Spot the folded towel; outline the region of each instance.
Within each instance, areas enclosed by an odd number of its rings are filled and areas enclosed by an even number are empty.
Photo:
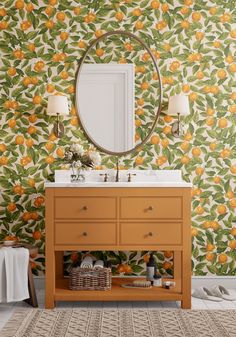
[[[81,263],[81,266],[79,267],[84,268],[93,268],[93,261],[91,256],[87,256],[85,257],[84,257]]]
[[[104,268],[104,261],[101,260],[97,260],[94,264],[94,268]]]
[[[29,298],[28,285],[28,276],[29,254],[29,250],[24,248],[12,248],[10,247],[6,248],[4,247],[0,249],[1,255],[4,255],[5,265],[5,269],[4,266],[3,260],[1,257],[0,270],[2,270],[2,274],[5,274],[6,283],[5,284],[5,298],[6,302],[10,302],[19,301]],[[4,278],[4,275],[0,279]]]

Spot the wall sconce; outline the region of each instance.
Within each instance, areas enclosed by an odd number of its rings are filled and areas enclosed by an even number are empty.
[[[183,133],[183,129],[180,120],[180,116],[185,116],[190,114],[189,103],[188,96],[187,96],[179,94],[169,97],[169,102],[167,114],[171,115],[175,115],[179,116],[176,118],[178,118],[177,122],[173,123],[172,128],[172,135],[175,137],[180,137]]]
[[[53,127],[53,131],[56,137],[59,138],[63,137],[64,133],[64,126],[62,122],[60,121],[59,116],[62,116],[69,115],[68,100],[66,96],[52,95],[48,97],[48,99],[47,114],[51,116],[57,116],[57,119]]]

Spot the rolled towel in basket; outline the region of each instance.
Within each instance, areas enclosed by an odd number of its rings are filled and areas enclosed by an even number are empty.
[[[94,268],[104,268],[104,261],[101,260],[97,260],[94,264]]]
[[[91,256],[85,256],[82,261],[80,267],[83,268],[93,268],[93,261]]]

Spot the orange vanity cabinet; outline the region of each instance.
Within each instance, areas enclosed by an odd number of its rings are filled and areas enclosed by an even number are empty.
[[[191,308],[191,245],[190,226],[191,202],[190,187],[86,187],[82,184],[71,187],[57,187],[52,183],[47,183],[46,188],[46,308],[53,308],[56,301],[147,301],[170,300],[181,301],[183,308]],[[126,289],[119,286],[125,280],[117,278],[113,279],[111,291],[73,291],[68,289],[68,279],[63,277],[63,251],[84,250],[148,250],[153,251],[160,250],[174,251],[174,280],[177,285],[169,290],[155,287],[149,290],[145,289]]]

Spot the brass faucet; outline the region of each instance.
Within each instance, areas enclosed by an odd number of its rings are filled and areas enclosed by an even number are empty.
[[[114,181],[119,182],[119,158],[117,158],[116,169],[116,180]]]

